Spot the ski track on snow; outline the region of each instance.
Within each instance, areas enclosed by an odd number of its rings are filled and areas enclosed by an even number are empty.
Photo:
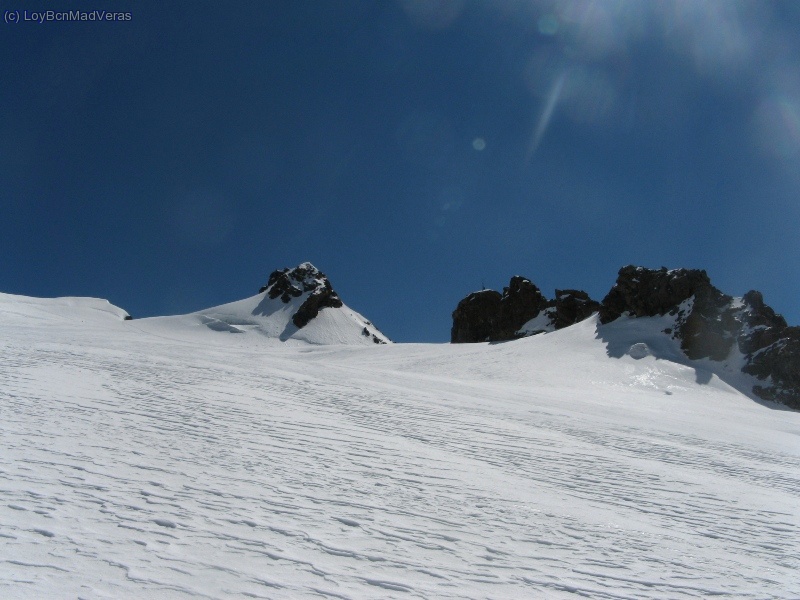
[[[797,453],[767,452],[751,443],[707,437],[633,420],[598,422],[578,410],[547,410],[542,403],[523,403],[537,391],[509,384],[504,394],[466,379],[441,385],[409,384],[412,375],[370,370],[354,361],[330,365],[312,353],[222,349],[208,352],[131,333],[102,348],[42,340],[23,344],[7,338],[0,343],[0,538],[0,596],[7,598],[50,597],[113,598],[124,597],[407,598],[796,598],[800,595],[800,541],[798,517],[800,478]]]

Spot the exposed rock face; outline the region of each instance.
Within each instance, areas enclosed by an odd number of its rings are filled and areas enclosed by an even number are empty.
[[[493,341],[508,340],[520,337],[517,333],[524,324],[536,316],[547,307],[548,302],[537,286],[524,277],[515,276],[510,279],[509,286],[504,288],[500,304],[500,311],[497,326],[490,336]]]
[[[764,303],[762,293],[755,291],[749,291],[742,298],[744,306],[741,320],[744,327],[738,339],[739,350],[746,355],[753,354],[773,344],[779,340],[783,332],[788,327],[785,319]]]
[[[372,342],[376,344],[383,344],[387,343],[373,333],[365,326],[362,331],[362,334],[364,337],[371,338]],[[372,324],[368,322],[369,325],[373,325]]]
[[[515,275],[502,294],[492,290],[477,292],[462,300],[453,314],[454,321],[451,336],[452,343],[511,340],[524,335],[568,327],[598,312],[602,324],[610,323],[622,316],[637,317],[673,316],[675,325],[663,332],[680,341],[682,351],[690,360],[709,359],[713,361],[739,360],[736,349],[744,360],[743,371],[765,383],[754,387],[753,392],[761,398],[778,401],[800,410],[800,327],[789,327],[783,317],[767,306],[759,292],[750,291],[739,301],[714,287],[705,271],[692,269],[650,269],[628,265],[619,270],[617,281],[601,303],[594,301],[584,292],[577,290],[556,290],[556,298],[548,301],[530,280]],[[535,318],[535,327],[529,326],[525,333],[519,332],[523,325]]]
[[[283,303],[288,303],[293,298],[298,298],[305,293],[311,292],[292,317],[293,323],[299,328],[305,327],[311,319],[316,317],[323,308],[329,307],[334,308],[340,307],[344,304],[332,287],[326,276],[311,264],[306,262],[293,269],[286,268],[274,271],[270,276],[266,285],[260,288],[259,293],[267,292],[268,298],[273,299],[280,298]]]
[[[500,316],[500,310],[502,295],[494,290],[483,290],[470,294],[459,302],[456,309],[453,313],[453,325],[451,331],[451,343],[467,343],[489,341],[496,332]]]
[[[747,292],[739,303],[713,286],[705,271],[680,269],[669,271],[665,269],[651,270],[640,267],[627,266],[620,270],[616,284],[603,301],[601,312],[601,322],[608,322],[626,312],[634,316],[651,316],[669,313],[677,315],[675,332],[669,332],[681,341],[681,349],[690,360],[708,358],[714,361],[726,361],[735,345],[744,357],[743,371],[764,381],[769,385],[756,385],[752,391],[761,398],[780,401],[794,408],[800,408],[800,328],[787,326],[785,319],[764,303],[762,295],[756,291]]]
[[[453,314],[453,327],[451,331],[451,342],[456,343],[511,340],[524,336],[519,330],[529,321],[546,311],[551,324],[556,329],[568,326],[586,318],[598,310],[600,304],[590,299],[587,293],[576,290],[557,290],[556,299],[548,300],[530,280],[519,276],[513,276],[510,281],[509,286],[505,287],[502,295],[493,290],[484,290],[472,293],[460,302]]]
[[[602,302],[600,313],[600,323],[607,323],[626,313],[633,317],[660,316],[670,313],[677,316],[675,337],[680,338],[683,351],[689,359],[710,358],[714,360],[724,360],[729,354],[734,343],[737,324],[731,309],[732,298],[724,294],[712,285],[705,271],[684,269],[668,270],[664,268],[653,270],[629,265],[620,269],[616,283]],[[691,307],[682,305],[691,299]]]
[[[556,330],[566,327],[584,320],[600,310],[601,306],[599,302],[592,300],[586,292],[572,289],[562,290],[557,289],[555,299],[548,304],[553,307],[551,320]]]
[[[743,371],[756,377],[760,380],[769,380],[770,385],[756,385],[753,390],[755,394],[764,399],[777,401],[796,409],[800,410],[800,327],[787,327],[782,331],[779,340],[749,357],[749,362],[743,367]]]
[[[614,320],[626,312],[637,317],[663,315],[669,312],[701,290],[713,287],[705,271],[681,269],[673,270],[662,269],[654,270],[629,265],[620,269],[616,283],[603,300],[599,318],[603,324]]]
[[[741,328],[737,339],[739,350],[745,355],[746,363],[742,370],[764,381],[769,385],[755,385],[753,392],[763,399],[779,401],[793,408],[800,409],[800,327],[788,326],[784,318],[764,303],[762,295],[755,291],[749,291],[742,299],[744,306],[740,313]]]

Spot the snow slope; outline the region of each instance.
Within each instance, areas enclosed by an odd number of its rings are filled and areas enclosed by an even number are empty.
[[[44,326],[48,322],[59,321],[73,325],[104,326],[110,321],[120,321],[129,316],[127,312],[103,299],[81,297],[43,298],[30,297],[0,293],[0,309],[2,316],[0,323],[5,327],[17,325],[21,325],[27,328],[35,324]]]
[[[1,295],[0,312],[0,597],[7,598],[321,598],[799,598],[800,590],[800,414],[748,398],[699,365],[683,364],[657,341],[644,319],[599,326],[593,318],[560,331],[500,344],[351,346],[276,342],[262,322],[237,323],[238,303],[184,317],[123,321],[124,312],[92,299],[39,300]],[[246,331],[233,335],[202,323],[205,316]]]
[[[370,321],[346,305],[336,308],[326,307],[303,328],[296,327],[292,321],[292,317],[307,298],[307,293],[284,304],[280,299],[270,299],[264,292],[246,299],[203,310],[187,315],[171,316],[137,320],[137,327],[155,334],[181,337],[190,336],[217,344],[217,339],[207,337],[208,331],[225,334],[245,334],[247,344],[254,343],[261,345],[280,342],[322,344],[375,345],[373,336],[383,343],[390,343],[389,339],[374,327]],[[366,327],[368,334],[363,334]]]

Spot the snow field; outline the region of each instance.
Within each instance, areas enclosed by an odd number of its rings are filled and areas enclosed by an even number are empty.
[[[170,318],[123,322],[119,314],[82,306],[27,305],[5,295],[0,309],[0,590],[2,598],[161,598],[245,596],[259,598],[800,598],[800,415],[751,400],[701,368],[647,355],[637,359],[616,350],[647,340],[623,327],[600,331],[593,322],[512,343],[467,345],[322,346],[268,343],[262,335],[236,335]]]

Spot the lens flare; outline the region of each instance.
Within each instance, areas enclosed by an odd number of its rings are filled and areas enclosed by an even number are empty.
[[[539,118],[531,139],[526,159],[529,162],[538,148],[552,118],[553,114],[562,92],[566,78],[566,72],[563,72],[554,83],[549,94],[543,110]]]
[[[539,33],[550,36],[554,35],[558,32],[559,26],[558,18],[552,14],[545,14],[539,18],[537,24]]]

